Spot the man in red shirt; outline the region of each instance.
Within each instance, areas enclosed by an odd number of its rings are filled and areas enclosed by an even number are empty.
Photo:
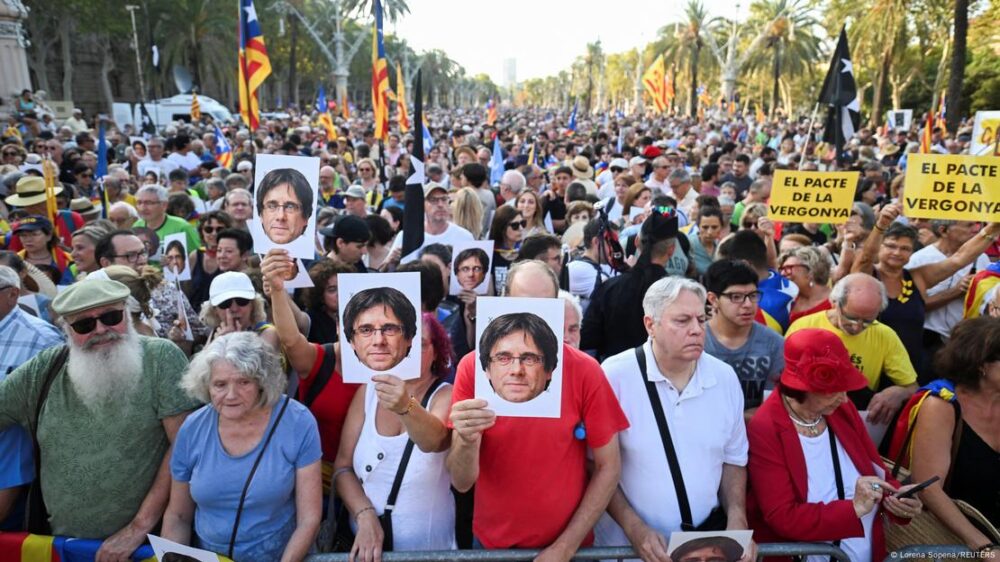
[[[455,489],[466,491],[475,486],[473,534],[485,548],[544,548],[538,560],[569,561],[579,547],[593,543],[592,528],[608,504],[618,484],[621,464],[617,434],[629,425],[597,361],[565,344],[563,348],[563,389],[560,418],[497,417],[484,400],[474,399],[476,351],[465,356],[458,365],[449,425],[454,431],[447,463]],[[514,297],[557,298],[558,280],[544,263],[532,260],[514,265],[507,277],[507,295]],[[588,449],[593,451],[594,468],[588,477],[586,466]]]

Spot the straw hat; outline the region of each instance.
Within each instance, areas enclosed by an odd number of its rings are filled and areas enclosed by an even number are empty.
[[[26,175],[18,180],[15,189],[15,194],[6,198],[5,202],[9,205],[20,207],[24,207],[34,205],[46,201],[45,184],[44,179],[40,177],[30,175]],[[54,194],[59,195],[64,189],[57,185],[54,189]]]

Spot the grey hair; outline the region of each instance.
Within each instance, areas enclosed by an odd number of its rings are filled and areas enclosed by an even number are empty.
[[[19,275],[13,268],[4,265],[0,265],[0,289],[5,289],[9,287],[14,287],[21,288],[21,281]]]
[[[144,193],[151,193],[155,194],[160,202],[166,202],[169,198],[169,193],[165,187],[158,185],[154,185],[146,185],[140,188],[136,193],[137,197]]]
[[[955,220],[938,219],[934,219],[930,221],[930,223],[932,232],[937,236],[940,236],[941,229],[950,227],[956,224],[958,222]]]
[[[692,179],[690,173],[686,169],[678,167],[671,171],[667,178],[668,182],[671,181],[676,181],[682,184],[687,183],[691,183]]]
[[[701,284],[689,279],[677,276],[668,276],[657,281],[650,286],[643,298],[642,304],[645,316],[652,318],[654,322],[658,323],[664,309],[674,303],[683,291],[687,291],[698,297],[704,305],[707,297],[705,288]]]
[[[256,382],[260,389],[260,396],[257,403],[257,407],[268,407],[274,405],[280,397],[286,385],[285,378],[278,355],[270,345],[264,345],[258,334],[243,331],[226,334],[216,339],[193,358],[181,380],[180,387],[191,397],[204,403],[211,403],[210,384],[213,367],[220,362],[227,363],[243,376]]]
[[[583,317],[583,313],[579,298],[571,293],[565,290],[560,289],[558,295],[559,298],[569,303],[576,312],[581,322]]]
[[[884,311],[888,305],[888,298],[885,286],[881,281],[865,273],[852,273],[840,279],[833,287],[829,296],[829,299],[832,304],[839,307],[844,307],[847,303],[848,297],[857,284],[855,283],[866,282],[871,282],[875,283],[879,291],[881,303],[880,312]]]
[[[534,269],[544,272],[550,279],[553,285],[555,296],[557,296],[559,289],[559,281],[555,274],[549,266],[540,260],[532,259],[530,260],[522,260],[514,263],[510,268],[507,275],[504,296],[509,296],[511,287],[516,276],[523,271]]]
[[[779,257],[779,266],[783,264],[788,258],[793,257],[799,259],[809,270],[809,278],[816,284],[821,285],[825,285],[829,282],[830,274],[830,264],[829,260],[818,248],[811,246],[806,246],[787,251]]]
[[[502,175],[501,182],[510,185],[512,191],[516,194],[520,193],[526,185],[526,179],[522,173],[516,170],[508,170]]]
[[[112,204],[109,208],[109,213],[117,209],[122,208],[126,209],[128,215],[132,218],[139,218],[138,212],[133,205],[123,201],[119,201]]]

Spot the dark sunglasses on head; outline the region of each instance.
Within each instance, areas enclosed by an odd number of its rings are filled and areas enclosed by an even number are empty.
[[[251,301],[245,298],[234,298],[223,302],[218,305],[218,308],[222,310],[227,310],[234,304],[243,307],[247,306]]]
[[[522,227],[526,226],[527,222],[525,221],[511,221],[508,226],[516,230],[520,230]]]
[[[96,325],[98,321],[106,327],[111,327],[119,325],[122,321],[124,317],[124,310],[113,310],[104,313],[96,317],[87,318],[79,320],[70,324],[71,328],[78,334],[83,335],[91,333],[96,329]]]

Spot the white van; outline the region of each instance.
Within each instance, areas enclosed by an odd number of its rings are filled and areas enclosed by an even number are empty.
[[[147,101],[145,105],[158,130],[162,130],[172,123],[177,121],[190,122],[191,94],[180,94],[169,98]],[[120,127],[130,123],[137,133],[141,128],[141,104],[115,103],[113,108],[114,112],[113,118]],[[198,100],[201,112],[205,115],[211,115],[215,121],[221,124],[234,122],[235,118],[226,106],[211,98],[203,95],[198,95]]]

